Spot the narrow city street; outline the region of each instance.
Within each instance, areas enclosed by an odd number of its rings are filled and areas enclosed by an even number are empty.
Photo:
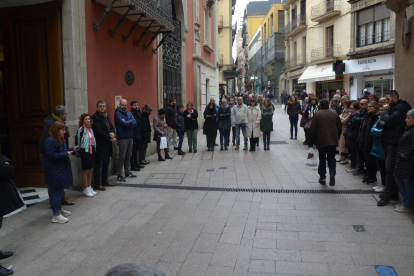
[[[189,153],[186,138],[182,149],[188,153],[181,157],[172,152],[173,160],[159,163],[155,154],[146,159],[152,163],[137,173],[138,177],[112,187],[92,198],[82,197],[80,192],[69,190],[66,195],[77,203],[66,208],[72,212],[67,224],[55,224],[51,222],[52,213],[46,200],[3,220],[0,236],[0,250],[14,251],[15,255],[1,263],[5,267],[14,266],[15,275],[22,276],[43,275],[104,275],[109,268],[121,263],[138,262],[157,268],[169,275],[328,275],[361,276],[378,275],[375,266],[392,266],[399,276],[414,276],[414,229],[412,213],[398,213],[394,211],[396,202],[384,207],[377,207],[378,194],[372,192],[372,185],[362,184],[362,178],[345,172],[347,165],[337,164],[336,186],[321,186],[318,182],[317,168],[305,166],[308,147],[303,145],[304,137],[303,129],[299,128],[298,140],[290,140],[289,119],[278,104],[274,118],[274,131],[271,137],[270,151],[263,151],[262,139],[256,152],[236,150],[231,145],[228,151],[220,151],[218,146],[214,152],[207,152],[205,137],[200,130],[198,137],[199,146],[197,154]],[[116,183],[116,176],[109,179]]]

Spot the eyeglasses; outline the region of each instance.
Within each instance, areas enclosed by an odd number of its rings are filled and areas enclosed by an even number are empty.
[[[368,106],[368,108],[372,108],[374,106]]]

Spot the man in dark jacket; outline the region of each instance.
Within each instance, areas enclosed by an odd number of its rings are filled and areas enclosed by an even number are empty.
[[[166,115],[165,115],[167,126],[168,124],[167,134],[167,138],[168,148],[172,145],[174,148],[174,150],[178,150],[178,146],[177,135],[176,129],[172,126],[174,126],[175,114],[177,113],[176,104],[176,99],[172,98],[171,98],[169,102],[169,104],[166,108]]]
[[[302,101],[302,107],[305,103],[305,98],[308,97],[308,93],[307,95],[306,90],[303,90],[303,91],[300,97]]]
[[[151,115],[152,109],[151,105],[147,104],[143,107],[139,111],[141,118],[141,136],[142,140],[140,144],[139,151],[139,164],[142,165],[146,165],[151,163],[145,160],[146,156],[146,152],[148,145],[151,141],[151,126],[149,117],[150,113]]]
[[[8,214],[24,206],[24,204],[20,197],[18,192],[12,179],[14,172],[14,168],[12,163],[10,159],[3,155],[0,155],[0,230],[2,226],[3,216]],[[13,271],[6,268],[0,265],[0,275],[12,275]],[[0,259],[5,259],[13,256],[13,252],[4,252],[0,251]]]
[[[144,168],[144,166],[139,164],[139,160],[138,156],[139,148],[141,147],[142,139],[141,131],[142,123],[141,113],[139,111],[138,103],[137,101],[133,101],[130,103],[131,107],[131,113],[136,121],[136,125],[134,126],[133,135],[133,145],[131,161],[131,170],[134,171],[140,171],[141,168]]]
[[[330,186],[335,186],[336,164],[335,156],[337,144],[342,131],[342,124],[336,112],[329,109],[329,102],[323,98],[320,103],[321,110],[316,113],[313,117],[312,123],[308,135],[308,143],[309,147],[313,147],[314,143],[317,147],[319,152],[319,163],[318,172],[320,176],[319,183],[325,186],[326,182],[326,159],[328,162],[330,177]]]
[[[361,99],[359,102],[360,110],[356,112],[356,113],[353,119],[354,121],[355,126],[358,132],[357,139],[357,150],[359,167],[357,172],[353,173],[353,175],[364,175],[365,173],[365,168],[364,164],[365,164],[364,160],[363,141],[363,137],[361,137],[362,141],[363,142],[359,143],[360,139],[359,135],[360,133],[361,126],[363,121],[366,116],[367,112],[367,105],[368,101],[365,99]]]
[[[44,143],[47,137],[49,130],[53,123],[57,121],[61,121],[66,124],[67,114],[67,110],[65,106],[59,105],[54,108],[54,112],[46,117],[43,128],[42,135],[39,142],[38,149],[39,154],[41,158],[42,158],[44,151]],[[62,205],[74,205],[75,203],[71,201],[66,198],[65,193],[62,198]],[[65,140],[67,148],[69,148],[68,139],[70,136],[68,128],[66,126]],[[49,187],[48,188],[48,192],[50,205],[52,205],[51,200],[53,197],[53,191],[54,190]]]
[[[108,175],[109,169],[110,159],[113,155],[113,147],[112,149],[113,142],[116,142],[115,133],[115,129],[106,111],[106,102],[100,99],[97,103],[97,109],[96,113],[91,116],[93,122],[92,127],[94,134],[96,142],[96,151],[95,158],[96,158],[94,170],[94,179],[95,189],[104,191],[106,188],[102,186],[114,186],[114,184],[108,181]]]
[[[126,182],[126,180],[123,176],[123,170],[125,167],[125,177],[136,177],[136,175],[132,174],[130,169],[130,159],[132,154],[133,140],[133,132],[136,122],[133,116],[127,109],[127,100],[122,99],[118,107],[115,112],[115,125],[117,133],[117,139],[119,147],[119,157],[117,167],[118,181]]]
[[[380,206],[384,206],[388,204],[390,200],[397,200],[399,199],[397,186],[395,182],[394,174],[395,160],[399,140],[405,129],[405,120],[407,112],[412,108],[406,101],[399,99],[399,95],[397,91],[391,90],[386,96],[387,105],[384,105],[382,109],[382,117],[379,124],[383,126],[381,137],[385,154],[386,168],[386,180],[384,193],[380,196],[381,198],[376,205]]]

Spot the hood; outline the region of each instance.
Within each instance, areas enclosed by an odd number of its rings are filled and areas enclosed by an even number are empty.
[[[118,106],[115,112],[116,114],[116,112],[120,112],[124,114],[127,114],[127,110],[124,111],[119,107]]]
[[[49,123],[53,124],[53,123],[57,121],[52,115],[53,114],[49,114],[45,119],[44,121],[44,125],[48,124]]]
[[[396,108],[401,105],[406,107],[409,110],[413,109],[412,108],[408,102],[404,100],[399,99],[395,104],[394,106],[393,104],[393,108],[395,106]]]

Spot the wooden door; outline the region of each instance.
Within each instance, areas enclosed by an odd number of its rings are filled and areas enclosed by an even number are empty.
[[[5,63],[5,87],[8,115],[11,154],[15,169],[14,179],[17,186],[45,187],[43,177],[42,166],[38,151],[38,142],[42,134],[43,121],[53,110],[54,106],[64,104],[61,21],[60,2],[54,2],[45,4],[4,9],[0,10],[2,32],[3,36]]]

